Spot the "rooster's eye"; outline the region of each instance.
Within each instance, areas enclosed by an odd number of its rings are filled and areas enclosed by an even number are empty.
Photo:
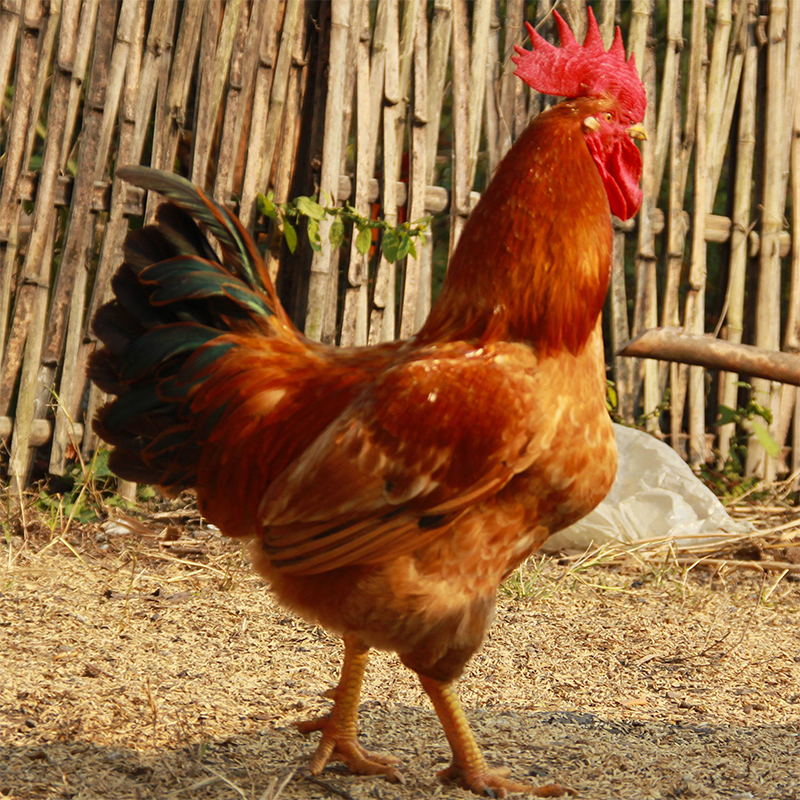
[[[612,114],[610,112],[606,112],[603,116],[604,116],[605,121],[610,122],[608,123],[612,122],[613,118]]]

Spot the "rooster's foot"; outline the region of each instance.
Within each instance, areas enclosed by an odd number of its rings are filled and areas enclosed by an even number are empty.
[[[332,761],[342,762],[353,774],[368,775],[383,775],[392,782],[403,783],[402,774],[392,766],[399,763],[397,759],[386,754],[372,752],[362,747],[354,735],[336,729],[328,715],[311,720],[295,723],[295,727],[303,734],[322,730],[322,737],[309,766],[311,773],[316,776]]]
[[[521,793],[541,797],[557,797],[567,794],[574,794],[574,791],[558,784],[549,784],[537,787],[508,778],[509,769],[499,769],[467,770],[456,764],[452,765],[438,774],[439,779],[444,782],[454,782],[462,787],[479,795],[497,798],[505,798],[508,794]]]

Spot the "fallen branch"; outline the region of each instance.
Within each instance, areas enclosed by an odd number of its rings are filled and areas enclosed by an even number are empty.
[[[617,355],[674,361],[748,375],[800,386],[800,356],[784,352],[768,351],[754,346],[730,343],[707,335],[696,335],[688,334],[677,328],[658,328],[645,331],[622,347]]]

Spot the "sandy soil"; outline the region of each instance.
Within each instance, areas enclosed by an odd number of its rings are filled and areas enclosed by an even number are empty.
[[[341,650],[338,640],[295,619],[277,606],[236,545],[206,530],[161,536],[120,534],[86,526],[61,539],[31,541],[23,548],[20,536],[0,544],[0,798],[176,798],[240,798],[266,800],[280,798],[465,798],[473,795],[435,781],[435,773],[447,764],[449,751],[435,716],[413,677],[391,654],[376,653],[368,674],[361,707],[362,742],[400,757],[406,783],[396,786],[381,779],[353,777],[333,765],[315,783],[303,770],[316,736],[303,737],[290,725],[330,706],[321,694],[335,682]],[[583,798],[763,798],[800,799],[800,583],[779,572],[685,570],[671,563],[577,568],[546,559],[532,561],[501,595],[496,626],[460,684],[463,701],[488,760],[533,783],[562,782]]]

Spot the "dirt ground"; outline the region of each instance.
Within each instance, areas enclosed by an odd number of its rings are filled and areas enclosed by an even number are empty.
[[[61,538],[10,536],[0,544],[0,798],[219,799],[273,800],[280,798],[467,798],[473,795],[437,782],[434,774],[448,763],[450,753],[432,710],[414,678],[391,654],[376,653],[368,673],[361,705],[361,737],[366,746],[400,757],[405,784],[350,776],[334,764],[316,782],[303,770],[317,734],[304,738],[290,724],[330,707],[322,695],[336,680],[341,650],[339,641],[285,613],[249,569],[242,549],[210,530],[188,526],[176,531],[152,521],[149,528],[77,527]],[[462,700],[487,758],[532,783],[562,782],[586,800],[641,798],[800,798],[800,588],[793,571],[685,567],[676,560],[615,559],[600,565],[546,558],[531,560],[501,593],[497,621],[483,650],[473,659],[460,685]]]

